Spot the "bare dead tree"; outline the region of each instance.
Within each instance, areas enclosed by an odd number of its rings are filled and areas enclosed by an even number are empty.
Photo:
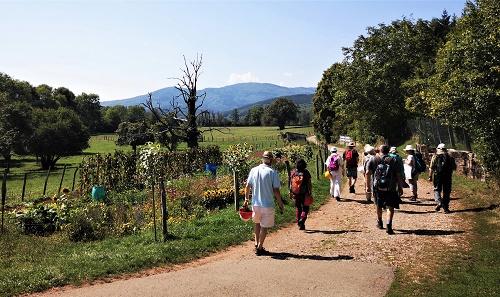
[[[198,142],[199,136],[205,132],[216,130],[222,132],[220,129],[209,127],[199,130],[197,122],[197,118],[206,114],[210,114],[208,110],[202,110],[203,105],[206,98],[206,92],[199,94],[197,92],[197,86],[198,80],[201,74],[202,60],[202,55],[197,55],[195,60],[188,63],[184,55],[184,68],[181,68],[182,76],[173,78],[177,83],[175,87],[179,94],[173,97],[170,103],[170,109],[166,110],[159,105],[155,107],[152,100],[152,94],[148,93],[148,98],[144,106],[151,111],[156,120],[162,125],[163,131],[167,132],[181,140],[187,142],[188,148],[194,148],[198,147]],[[179,102],[183,103],[182,107]]]

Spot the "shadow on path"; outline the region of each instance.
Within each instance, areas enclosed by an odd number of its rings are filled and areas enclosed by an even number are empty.
[[[452,210],[451,213],[471,212],[481,212],[491,210],[493,210],[499,207],[499,205],[497,204],[492,204],[492,205],[485,207],[481,207],[473,208],[458,210]]]
[[[342,199],[338,202],[354,202],[362,204],[373,204],[373,201],[367,201],[366,199],[362,200],[351,199],[347,198],[340,198]]]
[[[404,210],[398,209],[400,210],[397,210],[398,213],[413,214],[425,214],[436,213],[436,211],[435,210],[423,211]]]
[[[274,259],[279,260],[286,260],[291,258],[296,259],[318,260],[324,261],[343,260],[350,260],[354,259],[354,257],[347,255],[330,256],[312,255],[302,255],[294,254],[286,252],[268,252],[268,256],[269,256]]]
[[[441,230],[425,229],[407,230],[395,229],[393,230],[398,231],[405,234],[411,234],[425,236],[430,236],[449,235],[460,234],[465,232],[466,231],[456,230]]]
[[[355,230],[305,230],[305,233],[319,233],[331,235],[340,234],[360,232],[362,232],[363,231]]]

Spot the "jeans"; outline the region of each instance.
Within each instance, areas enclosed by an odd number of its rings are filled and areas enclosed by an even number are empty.
[[[434,198],[438,205],[440,205],[446,210],[449,208],[450,198],[451,189],[452,185],[452,178],[450,177],[442,178],[444,177],[438,177],[434,176],[433,182],[434,186]],[[442,192],[442,197],[441,195]]]

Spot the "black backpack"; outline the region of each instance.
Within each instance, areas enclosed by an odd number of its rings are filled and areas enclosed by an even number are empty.
[[[417,173],[421,173],[426,171],[426,165],[421,153],[420,152],[416,152],[414,156],[415,170]]]
[[[387,156],[383,156],[380,162],[377,166],[374,175],[374,190],[384,192],[389,191],[392,183],[394,168],[394,158]]]

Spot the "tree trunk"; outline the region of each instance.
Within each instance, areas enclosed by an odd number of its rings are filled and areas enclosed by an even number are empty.
[[[11,154],[10,153],[2,156],[4,157],[6,163],[6,167],[5,171],[6,173],[10,173],[11,158]]]
[[[42,155],[40,158],[41,165],[43,170],[47,170],[50,168],[51,170],[55,168],[55,165],[56,163],[59,159],[60,158],[55,156],[49,155]]]
[[[199,133],[197,128],[196,117],[196,89],[192,89],[190,93],[190,97],[188,101],[188,111],[187,124],[188,126],[186,132],[187,140],[187,144],[189,148],[197,148],[198,146],[198,135]]]

